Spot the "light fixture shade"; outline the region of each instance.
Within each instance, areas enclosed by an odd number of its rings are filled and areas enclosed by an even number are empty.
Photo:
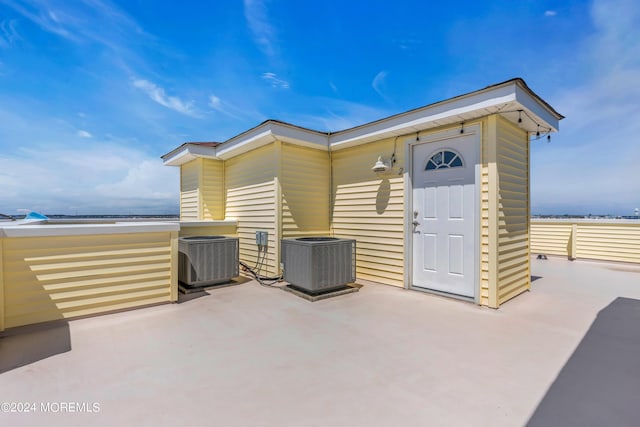
[[[384,172],[388,171],[389,167],[389,165],[382,160],[381,156],[379,156],[378,159],[372,168],[373,173],[374,172]]]

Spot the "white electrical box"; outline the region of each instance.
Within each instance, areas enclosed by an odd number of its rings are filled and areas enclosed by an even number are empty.
[[[268,246],[268,232],[266,231],[256,231],[256,244],[259,246]]]

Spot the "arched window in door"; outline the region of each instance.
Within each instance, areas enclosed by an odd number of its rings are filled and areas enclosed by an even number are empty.
[[[447,149],[442,149],[435,152],[430,158],[426,165],[425,170],[432,170],[447,169],[457,167],[464,167],[463,161],[460,155],[454,151]]]

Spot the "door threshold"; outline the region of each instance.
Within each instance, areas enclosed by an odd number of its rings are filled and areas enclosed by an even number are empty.
[[[450,293],[444,291],[440,291],[422,287],[410,285],[408,290],[412,290],[434,295],[444,297],[451,299],[454,299],[466,302],[476,303],[475,297],[471,297],[467,296]]]

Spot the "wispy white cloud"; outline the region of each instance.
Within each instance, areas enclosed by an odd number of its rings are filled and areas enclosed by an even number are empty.
[[[78,136],[82,138],[92,138],[92,134],[87,131],[83,130],[78,130],[77,135]]]
[[[91,40],[116,49],[126,48],[126,44],[123,39],[127,39],[127,34],[136,34],[138,38],[149,37],[130,16],[108,1],[96,0],[84,0],[78,3],[72,3],[56,0],[33,0],[28,2],[8,1],[7,5],[26,18],[37,25],[43,30],[77,43],[87,40]]]
[[[4,0],[6,4],[25,19],[30,21],[42,30],[54,35],[83,49],[91,50],[96,46],[102,47],[104,51],[97,57],[108,57],[108,70],[103,65],[96,74],[101,76],[114,71],[122,72],[126,75],[141,74],[140,69],[145,73],[151,72],[152,66],[144,53],[148,51],[167,52],[166,44],[158,42],[154,36],[148,33],[128,14],[108,0],[84,0],[73,2],[62,0],[30,0],[26,1]],[[26,33],[20,36],[28,42],[31,35]],[[92,69],[90,64],[87,69]]]
[[[267,7],[264,0],[244,0],[244,12],[247,23],[253,35],[255,41],[265,55],[272,57],[276,52],[275,43],[275,36],[276,32],[269,20]]]
[[[213,94],[212,93],[209,97],[209,106],[216,110],[220,111],[220,110],[222,107],[222,103],[220,99],[220,98]]]
[[[564,207],[571,200],[578,211],[601,209],[605,211],[596,213],[631,214],[633,208],[640,207],[640,181],[637,177],[637,161],[640,157],[640,146],[636,142],[635,136],[640,134],[640,122],[633,119],[640,116],[640,20],[640,4],[631,0],[595,0],[591,9],[591,16],[597,30],[583,47],[585,60],[581,67],[592,72],[586,80],[560,91],[553,103],[567,118],[561,122],[561,133],[548,144],[534,144],[532,155],[532,202],[535,214],[543,210],[551,211],[556,207],[566,213]]]
[[[386,79],[388,75],[388,72],[383,70],[378,73],[374,78],[371,85],[375,92],[382,97],[385,101],[390,102],[390,100],[386,94]]]
[[[219,97],[214,94],[210,94],[209,101],[208,105],[216,111],[233,118],[240,119],[240,113],[239,109],[232,105],[226,102],[222,101]]]
[[[0,22],[0,47],[8,47],[14,44],[16,41],[21,40],[21,38],[17,31],[17,20],[13,19],[11,20],[5,19]]]
[[[552,17],[557,15],[557,12],[553,10],[547,10],[544,12],[544,16],[548,17]]]
[[[56,12],[57,11],[51,10],[50,11],[49,9],[48,14],[52,21],[53,21],[58,24],[62,23],[61,22],[61,21]]]
[[[0,154],[0,211],[10,214],[21,208],[52,214],[154,213],[176,213],[178,202],[178,169],[164,166],[156,157],[118,143],[102,141],[98,145],[84,146],[81,150],[42,145],[20,150],[11,156]],[[53,158],[56,162],[55,169],[50,165]]]
[[[322,98],[313,99],[313,104],[324,106],[323,110],[314,114],[305,114],[297,115],[287,119],[294,123],[320,131],[329,131],[334,132],[343,130],[386,117],[392,114],[390,111],[354,102],[331,98]]]
[[[184,101],[177,97],[167,95],[164,89],[149,81],[144,79],[133,79],[133,86],[143,91],[155,102],[165,107],[180,113],[194,117],[198,117],[200,116],[194,107],[194,101]]]
[[[125,167],[119,170],[120,179],[110,183],[100,184],[96,186],[96,192],[108,199],[119,199],[121,203],[133,201],[137,203],[140,198],[148,200],[152,199],[165,202],[177,199],[177,194],[176,171],[166,170],[171,168],[162,165],[154,159],[141,158],[133,162],[127,163]]]
[[[405,39],[397,40],[395,41],[400,49],[405,51],[409,51],[414,50],[419,47],[423,44],[423,41],[418,39],[414,39],[408,38],[409,39]]]
[[[595,48],[591,52],[593,61],[597,63],[599,67],[615,71],[622,68],[631,69],[636,69],[640,68],[640,22],[640,3],[634,0],[595,0],[591,11],[594,23],[598,30],[593,43]]]
[[[55,3],[50,3],[43,1],[36,0],[32,2],[21,2],[9,1],[7,4],[23,16],[37,25],[42,29],[46,31],[57,35],[71,41],[78,42],[82,39],[74,29],[66,27],[68,23],[72,28],[78,19],[59,11],[55,11]]]
[[[287,89],[291,88],[289,82],[278,78],[276,74],[271,72],[265,72],[267,73],[263,73],[261,77],[266,81],[273,87],[276,88]]]

